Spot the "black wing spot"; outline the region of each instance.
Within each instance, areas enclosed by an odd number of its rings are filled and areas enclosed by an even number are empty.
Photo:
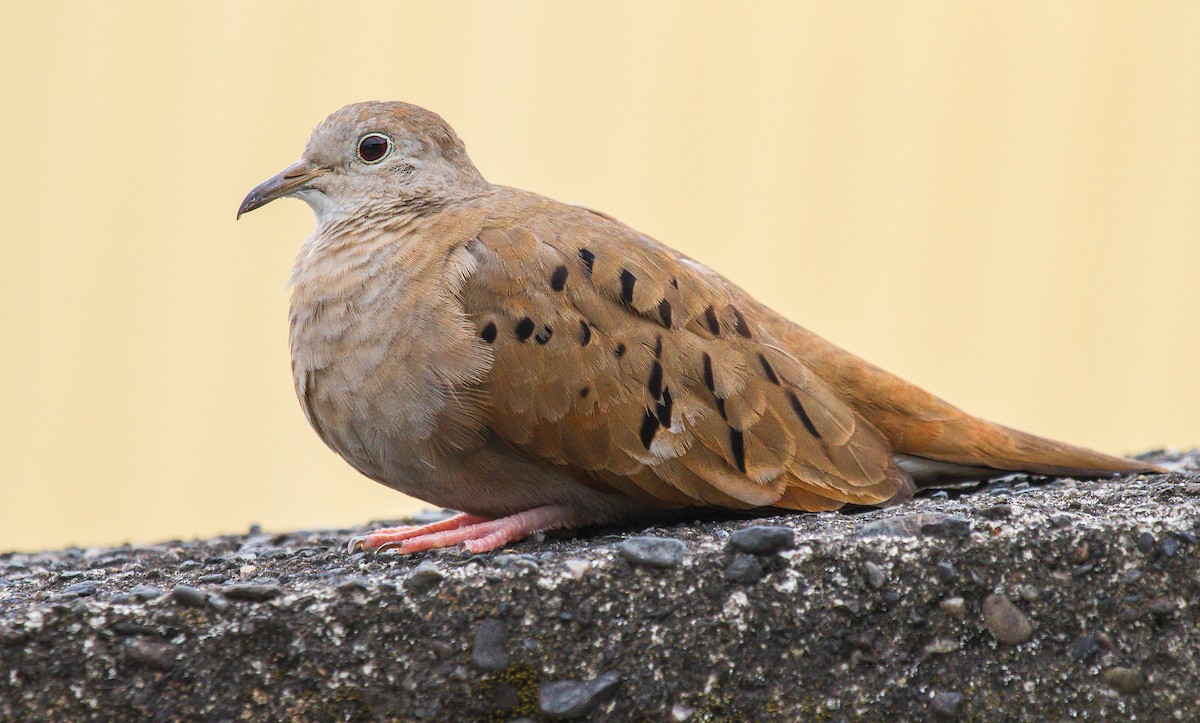
[[[730,427],[730,437],[731,449],[737,469],[743,473],[746,472],[744,441],[743,432]]]
[[[580,398],[587,398],[590,393],[590,387],[583,387],[579,392]]]
[[[593,268],[595,258],[595,254],[586,248],[581,248],[579,251],[579,255],[588,274],[591,275]]]
[[[752,338],[751,332],[742,313],[735,307],[730,307],[733,312],[736,321],[735,326],[735,331],[740,335],[746,338]]]
[[[563,265],[559,265],[554,271],[551,276],[550,281],[551,286],[554,291],[562,291],[564,287],[569,273],[567,266]]]
[[[709,305],[706,309],[704,313],[706,324],[712,334],[718,336],[720,335],[720,325],[717,316],[713,307]]]
[[[659,421],[663,427],[669,428],[671,424],[673,401],[669,388],[663,390],[662,400],[656,404],[656,414]]]
[[[592,275],[592,266],[596,261],[596,255],[586,249],[580,249],[580,258],[583,262],[583,268],[588,270],[588,276]]]
[[[658,310],[661,320],[663,326],[670,329],[672,325],[672,308],[670,302],[665,298],[658,304]]]
[[[516,325],[514,329],[515,333],[519,340],[526,341],[534,331],[534,322],[528,317],[523,317]]]
[[[821,439],[821,435],[795,393],[790,390],[787,393],[793,409],[809,433],[817,439]]]
[[[727,421],[728,420],[725,405],[725,399],[719,396],[715,396],[715,401],[719,412],[722,418]]]
[[[676,277],[672,276],[670,280],[670,283],[673,288],[678,289],[678,281]]]
[[[497,335],[497,328],[494,322],[489,322],[482,330],[480,335],[485,342],[489,344],[493,343]]]
[[[626,345],[623,343],[618,343],[614,351],[615,356],[618,358],[622,358],[626,351]]]
[[[758,356],[766,376],[773,384],[777,385],[781,384],[773,368],[764,355],[760,353]]]
[[[705,384],[709,391],[715,393],[715,382],[713,373],[712,360],[710,355],[705,351],[703,354],[703,371]]]
[[[553,335],[553,329],[549,326],[544,326],[534,337],[537,342],[541,345],[546,345]]]
[[[656,342],[654,350],[654,357],[657,359],[661,358],[662,348],[663,350],[662,339],[662,335],[657,335]]]
[[[649,450],[660,425],[659,419],[653,411],[646,409],[639,433],[640,440],[646,449]]]
[[[620,275],[621,287],[620,295],[623,302],[628,305],[632,306],[633,302],[634,285],[637,279],[629,270],[623,269]]]
[[[651,397],[657,400],[662,398],[663,390],[663,369],[661,363],[656,360],[652,365],[648,382],[647,387]]]
[[[585,347],[589,345],[592,337],[592,333],[590,325],[585,321],[580,321],[580,325],[581,345]]]

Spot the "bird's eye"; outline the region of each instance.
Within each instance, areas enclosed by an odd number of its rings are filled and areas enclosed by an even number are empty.
[[[357,154],[359,159],[365,163],[377,163],[387,154],[390,149],[391,143],[390,139],[385,135],[378,133],[369,133],[360,139],[357,146]]]

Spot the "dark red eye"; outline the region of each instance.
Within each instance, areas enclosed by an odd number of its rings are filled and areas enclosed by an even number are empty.
[[[390,140],[387,136],[377,133],[372,133],[364,136],[360,139],[357,148],[357,152],[359,159],[366,163],[375,163],[381,160],[388,152],[390,145]]]

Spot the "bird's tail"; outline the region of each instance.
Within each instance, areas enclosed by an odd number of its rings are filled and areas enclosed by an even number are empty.
[[[980,479],[1011,471],[1054,476],[1102,477],[1120,474],[1163,473],[1168,470],[1151,463],[1113,456],[1015,430],[974,417],[931,394],[839,348],[802,328],[777,316],[776,333],[787,339],[789,350],[839,393],[860,415],[877,427],[891,444],[899,467],[910,474],[919,485],[934,484],[947,478]]]
[[[936,441],[919,445],[904,444],[895,457],[897,466],[910,475],[918,486],[932,486],[957,481],[988,478],[1011,472],[1022,472],[1042,475],[1092,478],[1126,474],[1166,472],[1164,468],[1147,462],[1108,455],[1084,448],[1040,437],[987,422],[960,412],[962,417],[947,423]]]

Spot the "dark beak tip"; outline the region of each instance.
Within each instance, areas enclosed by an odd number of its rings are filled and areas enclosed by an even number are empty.
[[[235,220],[240,219],[241,216],[257,208],[262,205],[258,196],[255,191],[251,191],[243,200],[238,209]]]
[[[307,181],[330,170],[328,167],[317,167],[303,159],[253,188],[246,196],[239,207],[237,217],[266,205],[276,199],[292,195],[304,188]]]

